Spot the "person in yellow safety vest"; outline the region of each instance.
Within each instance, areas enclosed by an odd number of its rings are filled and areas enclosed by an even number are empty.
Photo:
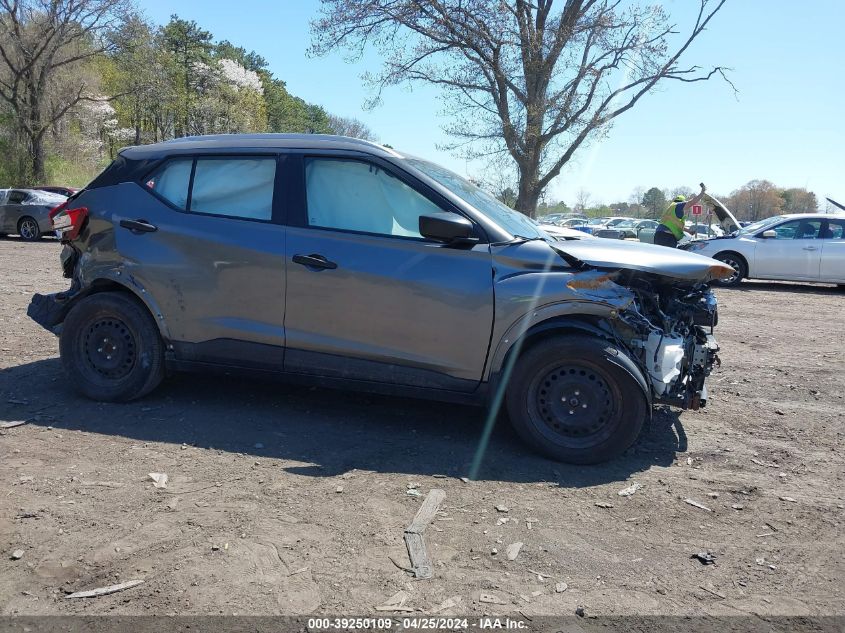
[[[654,235],[654,243],[658,245],[676,248],[679,242],[683,237],[684,232],[686,209],[699,202],[706,191],[705,184],[700,183],[701,191],[694,197],[687,201],[683,195],[676,196],[661,218],[660,223]]]

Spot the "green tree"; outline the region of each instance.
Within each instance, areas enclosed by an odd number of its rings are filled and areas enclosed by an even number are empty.
[[[107,33],[121,23],[126,6],[126,0],[0,0],[0,98],[11,109],[17,129],[16,133],[26,144],[29,154],[28,177],[36,181],[44,181],[46,160],[45,143],[48,132],[74,108],[84,101],[92,98],[89,85],[83,81],[67,81],[87,62],[112,47]]]
[[[659,218],[667,208],[668,202],[662,190],[656,187],[652,187],[643,194],[642,205],[646,209],[648,217],[655,218]]]
[[[814,193],[803,188],[789,188],[781,191],[781,197],[783,200],[783,206],[782,208],[784,213],[813,213],[818,211],[818,201]]]
[[[207,71],[213,49],[212,36],[210,32],[200,28],[195,21],[182,20],[175,13],[162,31],[163,42],[166,49],[172,56],[172,68],[179,81],[175,82],[179,87],[177,93],[181,98],[181,111],[177,119],[176,136],[184,136],[192,133],[192,105],[201,86],[207,80]]]

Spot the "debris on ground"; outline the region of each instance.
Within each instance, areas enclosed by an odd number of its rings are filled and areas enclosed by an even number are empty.
[[[613,508],[613,505],[607,502],[595,502],[595,506],[601,508],[610,509],[608,508]]]
[[[712,512],[712,509],[692,499],[689,498],[685,499],[685,503],[708,512]]]
[[[162,489],[167,488],[168,476],[166,473],[149,473],[148,477],[153,481],[155,489],[156,488]]]
[[[410,488],[406,490],[406,494],[409,496],[417,497],[421,497],[423,495],[422,494],[418,489],[414,488]]]
[[[384,604],[374,607],[374,610],[391,612],[395,611],[408,612],[413,612],[414,608],[409,607],[404,606],[410,596],[405,590],[400,590],[388,599]]]
[[[725,595],[719,592],[711,586],[709,587],[705,585],[698,585],[701,589],[721,599],[726,599]]]
[[[583,607],[580,606],[576,608],[575,612],[576,616],[584,618],[586,614],[585,610]]]
[[[0,429],[8,429],[13,428],[27,424],[27,421],[22,421],[9,421],[0,423]]]
[[[631,496],[643,487],[641,483],[633,483],[631,486],[627,487],[622,490],[618,491],[618,496],[625,497]]]
[[[797,503],[797,499],[787,496],[781,496],[779,500],[792,503]]]
[[[24,550],[20,549],[19,549],[12,551],[11,556],[10,555],[11,560],[18,560],[22,558],[24,554]]]
[[[66,596],[67,599],[76,598],[84,598],[97,597],[123,591],[134,587],[144,583],[146,581],[139,579],[137,579],[118,584],[91,590],[74,592]]]
[[[704,565],[708,565],[715,564],[716,558],[710,551],[705,551],[694,554],[689,558],[698,560]]]
[[[512,543],[506,547],[505,551],[507,559],[511,561],[516,560],[523,545],[523,542],[516,542]]]
[[[458,606],[462,603],[463,599],[460,595],[456,595],[445,600],[437,606],[430,610],[433,613],[438,613]]]
[[[568,587],[567,583],[565,582],[559,582],[555,584],[555,592],[558,593],[562,593],[566,591]]]
[[[445,491],[438,489],[432,489],[426,497],[410,525],[405,529],[404,538],[415,578],[425,579],[433,577],[432,564],[428,555],[423,537],[424,531],[434,518],[440,505],[445,498]]]
[[[497,512],[503,513],[507,513],[509,512],[509,508],[507,506],[503,505],[496,505],[495,508]]]
[[[479,601],[483,603],[492,604],[503,605],[508,604],[502,600],[495,594],[482,592],[479,597]]]

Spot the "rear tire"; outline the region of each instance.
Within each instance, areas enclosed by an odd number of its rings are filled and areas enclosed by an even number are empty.
[[[510,418],[517,433],[534,449],[558,461],[580,464],[593,464],[617,458],[634,443],[640,433],[648,412],[646,396],[636,378],[620,365],[618,357],[625,354],[613,345],[597,338],[577,336],[559,336],[542,341],[528,350],[517,360],[507,391],[507,405]]]
[[[727,279],[721,280],[716,280],[715,283],[724,287],[735,287],[739,285],[743,279],[747,277],[748,273],[748,268],[746,263],[742,257],[732,252],[717,253],[713,258],[731,267],[736,271],[735,275]]]
[[[109,402],[124,402],[141,397],[155,388],[164,377],[164,345],[155,322],[147,309],[135,298],[123,292],[103,292],[86,297],[71,309],[64,322],[60,339],[60,355],[65,372],[76,390],[90,399]]]
[[[40,239],[42,234],[39,226],[36,220],[29,216],[23,216],[18,223],[18,235],[25,241],[29,241],[34,242]]]

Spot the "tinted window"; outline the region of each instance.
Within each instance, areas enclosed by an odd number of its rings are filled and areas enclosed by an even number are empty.
[[[19,204],[23,202],[27,197],[27,193],[20,191],[11,191],[8,197],[8,204]]]
[[[150,176],[145,183],[147,187],[180,209],[186,209],[191,171],[193,159],[176,159],[167,162]]]
[[[272,205],[276,165],[276,158],[241,158],[207,159],[197,158],[191,196],[190,211],[194,213],[214,214],[253,219],[270,220],[272,215]]]
[[[306,163],[306,185],[309,226],[373,233],[385,235],[419,237],[419,216],[428,214],[442,212],[441,208],[396,177],[375,165],[361,161],[329,159],[308,159]]]

